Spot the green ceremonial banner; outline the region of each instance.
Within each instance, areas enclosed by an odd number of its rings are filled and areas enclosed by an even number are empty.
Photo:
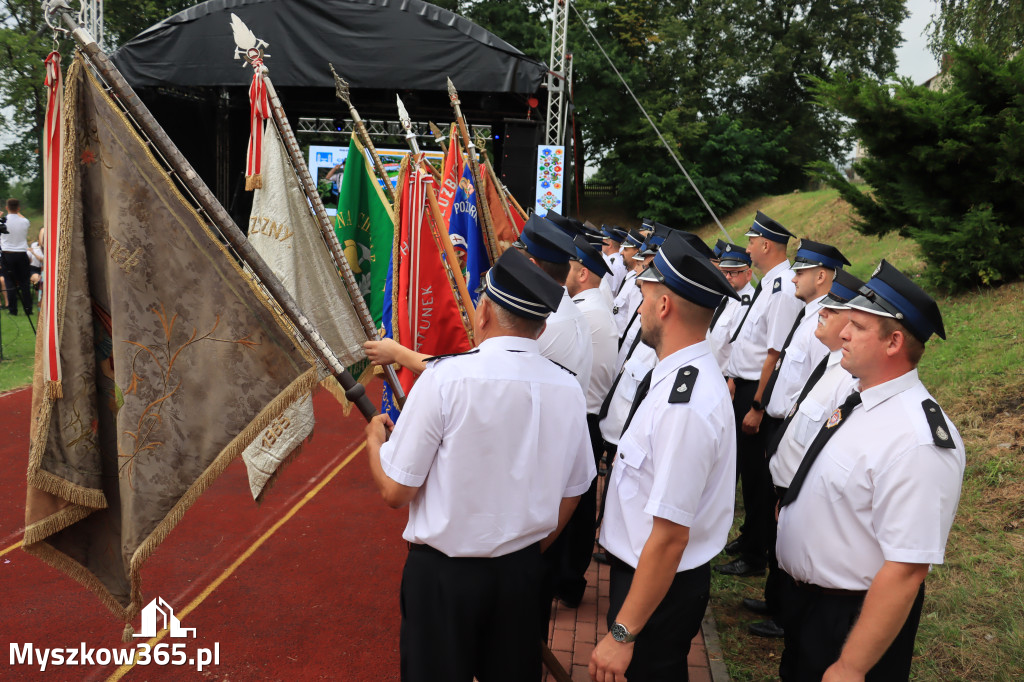
[[[339,201],[335,227],[337,236],[377,328],[381,327],[385,285],[390,259],[394,229],[393,211],[368,161],[364,148],[353,134],[351,139],[339,193]]]

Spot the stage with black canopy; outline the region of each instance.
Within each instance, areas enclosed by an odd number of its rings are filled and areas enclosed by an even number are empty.
[[[328,61],[350,83],[352,100],[363,119],[396,120],[395,93],[399,93],[415,121],[432,120],[443,126],[453,119],[445,79],[450,76],[458,89],[464,113],[470,124],[490,127],[496,170],[523,205],[532,205],[536,146],[541,140],[543,112],[536,109],[547,67],[467,19],[421,0],[207,0],[149,28],[113,52],[112,59],[180,149],[236,218],[247,216],[251,197],[242,191],[249,116],[248,88],[253,70],[235,51],[231,15],[236,14],[261,43],[270,74],[294,129],[302,116],[341,121],[349,117],[347,109],[336,97]],[[347,137],[338,136],[333,144],[347,145]],[[299,144],[310,141],[300,134]]]

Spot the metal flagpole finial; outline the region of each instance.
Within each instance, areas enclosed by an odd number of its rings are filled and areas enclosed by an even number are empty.
[[[451,79],[448,77],[446,77],[449,96],[451,101],[456,105],[460,104],[459,96]]]
[[[351,107],[350,94],[349,86],[346,80],[340,77],[331,63],[328,64],[334,78],[335,84],[336,97],[344,102]]]
[[[428,124],[433,135],[434,135],[435,139],[438,144],[442,144],[446,141],[446,137],[442,130],[435,124],[431,120]]]
[[[396,94],[397,107],[401,124],[406,131],[407,135],[411,133],[411,119],[399,95]]]
[[[258,38],[236,14],[232,13],[230,22],[234,41],[236,45],[234,53],[234,59],[242,59],[251,64],[258,60],[262,60],[271,56],[263,51],[270,44],[266,41]]]

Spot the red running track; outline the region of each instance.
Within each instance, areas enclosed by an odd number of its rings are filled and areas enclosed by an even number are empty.
[[[162,638],[160,644],[186,643],[185,654],[194,657],[197,649],[219,647],[219,664],[197,673],[195,666],[137,666],[127,671],[114,664],[46,667],[11,664],[11,642],[53,648],[121,648],[121,625],[89,590],[15,546],[23,531],[30,391],[22,390],[0,396],[0,647],[0,680],[99,680],[122,677],[129,680],[254,680],[333,679],[357,681],[398,680],[399,582],[407,547],[401,537],[407,512],[388,510],[375,491],[362,449],[364,422],[356,410],[346,419],[335,401],[323,391],[314,400],[317,422],[313,437],[285,470],[259,507],[251,499],[242,461],[235,461],[193,507],[143,568],[144,600],[160,596],[174,608],[184,627],[197,629],[195,639]]]

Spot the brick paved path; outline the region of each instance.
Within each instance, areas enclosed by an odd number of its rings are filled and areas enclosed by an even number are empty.
[[[609,567],[592,561],[586,575],[588,585],[583,600],[577,609],[568,608],[556,601],[552,610],[549,645],[555,657],[572,677],[573,682],[590,682],[588,666],[591,653],[598,640],[607,633],[606,621],[608,606],[609,582]],[[693,641],[689,654],[689,682],[727,682],[728,677],[725,673],[712,620],[706,615],[703,630]],[[544,682],[554,682],[554,678],[545,671]],[[705,641],[706,632],[708,637],[707,647]]]

